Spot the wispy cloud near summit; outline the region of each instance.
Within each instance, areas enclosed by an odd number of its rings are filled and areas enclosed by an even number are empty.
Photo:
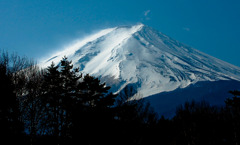
[[[150,20],[149,14],[151,11],[152,10],[147,10],[145,11],[144,12],[144,20]]]
[[[152,10],[148,10],[144,12],[144,16],[147,16],[151,11]]]
[[[185,31],[188,31],[188,33],[191,29],[188,27],[185,27],[181,28]]]

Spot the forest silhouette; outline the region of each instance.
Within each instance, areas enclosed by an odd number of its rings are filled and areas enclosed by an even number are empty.
[[[0,133],[1,144],[11,144],[40,145],[44,144],[59,145],[83,144],[83,145],[106,144],[116,145],[119,144],[153,144],[176,145],[240,145],[240,92],[236,90],[230,91],[233,97],[226,99],[225,106],[212,106],[207,102],[187,102],[176,109],[175,117],[167,119],[157,114],[144,99],[132,99],[131,92],[131,88],[125,88],[120,94],[115,94],[109,91],[110,87],[103,83],[99,79],[87,74],[82,74],[78,68],[74,68],[71,61],[67,57],[63,57],[59,65],[53,63],[44,70],[40,69],[34,61],[25,57],[21,57],[16,54],[9,55],[7,52],[2,52],[0,58],[0,87],[1,91],[0,102]]]

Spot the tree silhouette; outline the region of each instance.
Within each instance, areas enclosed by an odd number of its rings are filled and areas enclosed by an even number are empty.
[[[173,118],[165,119],[163,115],[160,120],[149,103],[142,99],[133,85],[128,85],[118,94],[114,94],[110,92],[110,87],[99,79],[89,74],[83,75],[79,72],[79,69],[74,67],[71,61],[65,56],[58,65],[53,63],[45,70],[40,69],[33,62],[20,57],[16,55],[9,57],[7,53],[3,53],[0,57],[0,133],[1,141],[13,144],[16,140],[23,144],[58,144],[56,145],[65,144],[153,144],[180,145],[184,144],[191,145],[200,145],[204,144],[209,145],[219,144],[226,145],[239,145],[240,131],[240,92],[236,90],[228,92],[234,96],[225,100],[226,107],[220,107],[212,106],[206,102],[187,102],[177,108],[176,114]]]
[[[86,74],[78,84],[76,93],[76,97],[74,97],[75,103],[73,103],[74,107],[72,119],[73,119],[73,123],[72,132],[74,139],[79,140],[79,137],[82,137],[81,141],[85,144],[96,144],[96,140],[99,143],[104,140],[106,134],[110,133],[111,125],[114,119],[114,110],[113,106],[116,96],[109,92],[110,87],[106,87],[105,83],[101,83],[99,79],[89,75],[90,74]],[[105,133],[103,134],[104,129]]]
[[[53,63],[48,67],[44,76],[44,80],[42,89],[43,93],[42,99],[46,107],[46,121],[44,121],[48,124],[44,125],[48,127],[47,132],[48,130],[47,134],[52,135],[56,137],[59,137],[60,135],[60,125],[62,122],[62,118],[61,116],[63,112],[62,107],[62,96],[61,98],[62,90],[62,81],[60,77],[60,73],[58,70],[58,66],[54,66],[56,65]]]
[[[232,94],[233,95],[235,96],[231,98],[227,98],[225,102],[226,103],[226,107],[229,112],[230,116],[231,127],[233,128],[233,138],[235,145],[239,145],[240,143],[240,96],[239,98],[240,94],[240,91],[234,90],[235,91],[230,91],[228,92]]]
[[[30,136],[33,138],[35,138],[37,134],[41,134],[42,130],[41,124],[44,117],[44,107],[42,103],[41,97],[43,92],[42,91],[41,86],[42,88],[43,76],[43,71],[39,69],[37,65],[33,63],[28,68],[24,70],[25,77],[24,82],[25,82],[23,87],[25,91],[24,95],[19,96],[20,102],[20,106],[23,120],[24,120],[27,132],[29,132]]]
[[[5,54],[7,53],[3,53],[0,57],[0,93],[1,91],[0,100],[0,136],[2,140],[0,141],[5,142],[12,144],[14,140],[19,139],[20,142],[21,137],[23,134],[23,125],[21,121],[20,120],[20,113],[18,100],[16,96],[14,85],[14,83],[12,79],[12,75],[9,69],[9,57]]]

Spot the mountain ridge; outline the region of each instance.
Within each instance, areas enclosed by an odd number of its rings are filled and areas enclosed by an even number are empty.
[[[177,41],[160,32],[157,31],[143,24],[139,24],[131,26],[117,27],[102,30],[95,34],[90,36],[83,40],[75,43],[63,51],[55,55],[40,65],[46,68],[52,61],[58,65],[61,59],[65,55],[72,61],[75,67],[80,67],[81,71],[101,78],[108,83],[114,86],[113,90],[118,92],[130,84],[134,84],[142,98],[163,92],[167,92],[172,91],[178,88],[183,88],[201,81],[240,80],[240,68],[201,52]]]

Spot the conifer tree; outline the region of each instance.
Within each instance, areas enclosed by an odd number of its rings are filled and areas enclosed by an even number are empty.
[[[77,85],[81,76],[79,73],[78,69],[73,69],[73,64],[72,66],[71,61],[68,61],[67,57],[63,57],[59,66],[55,66],[54,62],[47,68],[46,73],[44,76],[43,90],[44,92],[43,99],[45,103],[47,108],[47,112],[48,116],[46,121],[44,122],[51,122],[50,124],[46,124],[49,126],[49,133],[56,137],[61,137],[59,138],[63,139],[69,136],[70,129],[72,124],[72,114],[74,106],[77,92]]]
[[[106,87],[106,85],[105,83],[101,83],[99,79],[93,77],[88,74],[84,76],[83,80],[79,85],[81,91],[83,95],[83,102],[84,102],[86,106],[94,108],[104,108],[112,106],[114,101],[115,96],[111,94],[108,95],[108,91],[110,88],[111,87]]]
[[[62,80],[60,76],[60,73],[58,69],[58,68],[60,68],[53,63],[48,67],[44,76],[43,91],[44,92],[43,99],[42,99],[45,104],[47,113],[46,122],[45,120],[47,127],[48,125],[48,133],[51,134],[56,137],[60,136],[60,124],[62,123],[62,119],[61,115],[63,114],[62,106],[63,100],[61,96],[62,92]]]
[[[69,61],[67,57],[65,56],[64,56],[61,61],[60,66],[60,77],[62,81],[62,95],[61,93],[63,104],[62,103],[63,111],[62,118],[64,122],[65,123],[61,126],[62,130],[62,136],[63,134],[66,138],[68,135],[66,134],[69,134],[69,128],[71,127],[72,123],[72,114],[74,107],[77,90],[77,83],[78,85],[80,78],[83,76],[79,73],[79,69],[77,68],[73,69],[72,61]]]
[[[105,143],[99,140],[103,140],[107,135],[108,137],[107,133],[112,133],[108,130],[112,129],[111,124],[113,124],[114,116],[114,108],[112,107],[114,103],[116,95],[113,94],[108,92],[110,88],[111,87],[106,87],[105,83],[101,83],[99,79],[93,77],[88,74],[83,77],[81,83],[80,81],[77,87],[77,94],[75,99],[77,103],[75,107],[73,118],[73,130],[74,138],[77,139],[80,135],[82,138],[82,142],[85,144],[94,144],[98,143],[94,141],[96,141],[103,143]]]
[[[80,73],[78,68],[73,69],[72,61],[68,61],[68,59],[65,55],[61,61],[60,70],[60,75],[62,82],[62,89],[64,98],[63,98],[65,103],[63,104],[65,105],[69,105],[64,107],[70,109],[72,105],[74,102],[70,101],[73,100],[76,96],[77,90],[77,86],[82,76]]]

